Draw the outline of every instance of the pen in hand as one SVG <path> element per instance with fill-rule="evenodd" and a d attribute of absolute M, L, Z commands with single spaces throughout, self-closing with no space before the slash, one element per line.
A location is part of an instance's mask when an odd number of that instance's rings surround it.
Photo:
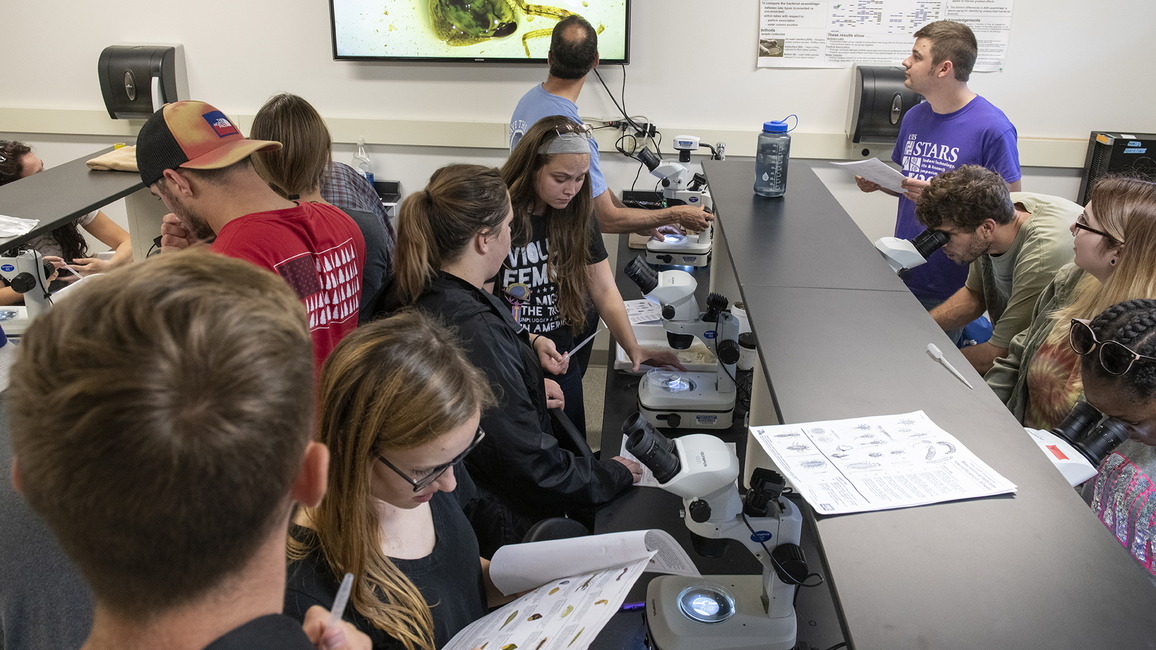
<path fill-rule="evenodd" d="M 353 578 L 352 573 L 346 573 L 339 588 L 331 609 L 329 622 L 327 628 L 336 624 L 341 620 L 349 598 L 351 593 Z"/>

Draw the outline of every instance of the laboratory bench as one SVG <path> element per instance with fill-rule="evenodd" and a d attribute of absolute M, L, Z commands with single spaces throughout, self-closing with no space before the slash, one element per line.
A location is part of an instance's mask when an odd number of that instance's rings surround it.
<path fill-rule="evenodd" d="M 0 215 L 39 220 L 38 225 L 26 234 L 0 241 L 0 250 L 11 249 L 121 198 L 125 198 L 135 261 L 144 259 L 155 237 L 159 236 L 161 219 L 166 211 L 160 201 L 153 197 L 136 172 L 108 171 L 92 171 L 87 166 L 87 161 L 112 151 L 114 147 L 109 147 L 0 187 Z"/>
<path fill-rule="evenodd" d="M 824 576 L 825 586 L 801 591 L 797 607 L 800 648 L 827 648 L 843 640 L 855 649 L 1024 647 L 1035 648 L 1156 648 L 1156 585 L 1089 509 L 892 271 L 804 160 L 791 162 L 786 195 L 773 199 L 754 195 L 752 161 L 708 161 L 704 163 L 717 217 L 712 266 L 699 272 L 712 290 L 744 303 L 760 356 L 752 375 L 750 424 L 758 426 L 922 411 L 1018 488 L 1015 494 L 901 509 L 833 516 L 820 516 L 804 503 L 803 543 L 811 568 Z M 690 539 L 678 515 L 682 500 L 657 488 L 641 488 L 627 491 L 597 512 L 596 532 L 647 527 L 665 528 L 685 544 Z M 618 453 L 621 421 L 635 409 L 637 379 L 608 368 L 603 453 Z M 703 573 L 758 573 L 761 566 L 735 544 L 718 560 L 706 561 L 686 546 Z M 736 425 L 721 437 L 739 444 L 744 484 L 754 467 L 774 467 L 735 415 Z M 641 622 L 622 612 L 597 639 L 595 648 L 636 647 Z M 927 343 L 935 343 L 975 388 L 971 390 L 927 354 Z M 626 300 L 640 296 L 633 283 L 619 274 L 617 283 Z M 645 573 L 630 598 L 642 601 L 649 575 Z M 622 243 L 618 269 L 635 256 Z"/>

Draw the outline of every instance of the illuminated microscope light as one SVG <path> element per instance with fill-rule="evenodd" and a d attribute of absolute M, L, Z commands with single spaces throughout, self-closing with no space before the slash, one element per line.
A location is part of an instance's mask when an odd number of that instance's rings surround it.
<path fill-rule="evenodd" d="M 673 393 L 688 391 L 693 391 L 695 386 L 693 381 L 676 372 L 659 369 L 652 369 L 647 372 L 647 380 L 657 387 L 665 391 Z"/>
<path fill-rule="evenodd" d="M 666 234 L 664 236 L 663 243 L 680 244 L 685 243 L 686 239 L 686 235 L 682 234 Z"/>

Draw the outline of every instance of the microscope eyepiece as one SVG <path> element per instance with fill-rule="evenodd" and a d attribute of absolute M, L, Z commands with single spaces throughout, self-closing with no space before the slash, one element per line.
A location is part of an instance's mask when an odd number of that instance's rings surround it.
<path fill-rule="evenodd" d="M 1072 444 L 1092 465 L 1096 466 L 1114 449 L 1130 437 L 1125 424 L 1112 418 L 1106 418 L 1096 409 L 1085 402 L 1077 402 L 1067 417 L 1051 432 Z"/>
<path fill-rule="evenodd" d="M 1125 424 L 1115 419 L 1107 418 L 1074 446 L 1096 467 L 1110 452 L 1130 437 Z"/>
<path fill-rule="evenodd" d="M 644 295 L 647 295 L 657 287 L 659 282 L 658 273 L 647 264 L 642 256 L 636 256 L 632 261 L 628 263 L 624 271 L 627 276 L 639 287 Z"/>
<path fill-rule="evenodd" d="M 1081 401 L 1076 403 L 1070 412 L 1052 432 L 1073 445 L 1079 440 L 1097 423 L 1103 418 L 1102 414 L 1086 402 Z"/>
<path fill-rule="evenodd" d="M 637 152 L 637 159 L 647 167 L 648 171 L 652 171 L 661 164 L 661 159 L 655 154 L 647 148 L 643 147 L 644 148 Z"/>
<path fill-rule="evenodd" d="M 951 237 L 945 232 L 928 228 L 923 232 L 914 238 L 912 242 L 917 252 L 926 260 L 934 252 L 946 244 Z"/>
<path fill-rule="evenodd" d="M 623 423 L 622 430 L 627 439 L 626 449 L 644 465 L 650 469 L 659 483 L 665 483 L 679 473 L 681 465 L 677 455 L 674 450 L 674 443 L 659 432 L 637 411 Z"/>

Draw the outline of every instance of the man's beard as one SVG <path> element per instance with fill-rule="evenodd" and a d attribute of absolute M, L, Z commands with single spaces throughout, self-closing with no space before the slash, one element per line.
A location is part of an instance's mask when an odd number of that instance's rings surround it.
<path fill-rule="evenodd" d="M 164 185 L 160 184 L 157 189 L 166 198 L 166 203 L 172 210 L 173 214 L 181 220 L 182 224 L 190 234 L 199 240 L 204 241 L 213 239 L 216 234 L 203 217 L 180 199 L 177 195 L 170 193 Z"/>
<path fill-rule="evenodd" d="M 202 241 L 209 240 L 215 237 L 215 233 L 206 221 L 193 211 L 186 206 L 182 205 L 182 212 L 176 215 L 181 220 L 185 227 L 193 236 Z"/>

